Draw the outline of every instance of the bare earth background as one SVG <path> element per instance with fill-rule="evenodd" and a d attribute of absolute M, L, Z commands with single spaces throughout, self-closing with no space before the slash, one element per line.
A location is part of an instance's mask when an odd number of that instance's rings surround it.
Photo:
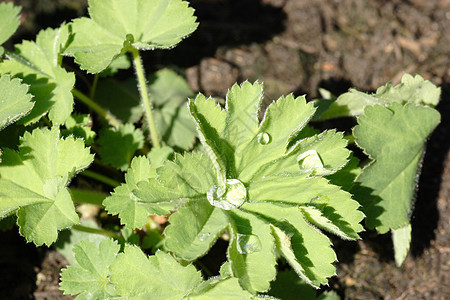
<path fill-rule="evenodd" d="M 265 86 L 265 103 L 291 92 L 297 95 L 306 93 L 309 99 L 316 97 L 318 87 L 327 88 L 335 94 L 343 93 L 350 87 L 371 91 L 390 80 L 397 84 L 404 72 L 421 75 L 442 87 L 442 99 L 438 106 L 443 121 L 429 139 L 412 220 L 413 232 L 411 253 L 401 268 L 396 268 L 393 259 L 392 243 L 389 235 L 378 235 L 370 231 L 362 234 L 363 240 L 356 242 L 333 240 L 338 255 L 337 276 L 330 279 L 330 286 L 323 288 L 336 290 L 343 299 L 450 299 L 450 116 L 450 0 L 373 1 L 355 0 L 194 0 L 190 3 L 195 9 L 200 25 L 197 31 L 172 51 L 160 51 L 144 55 L 148 73 L 167 65 L 185 73 L 192 88 L 211 95 L 223 96 L 235 81 L 262 80 Z M 58 291 L 59 271 L 67 262 L 60 254 L 51 249 L 26 244 L 15 230 L 0 233 L 2 244 L 0 251 L 0 299 L 72 299 Z M 63 21 L 85 14 L 86 0 L 15 0 L 16 4 L 23 6 L 22 25 L 14 40 L 33 39 L 39 29 L 58 26 Z M 354 124 L 352 120 L 343 119 L 332 125 L 348 131 Z"/>

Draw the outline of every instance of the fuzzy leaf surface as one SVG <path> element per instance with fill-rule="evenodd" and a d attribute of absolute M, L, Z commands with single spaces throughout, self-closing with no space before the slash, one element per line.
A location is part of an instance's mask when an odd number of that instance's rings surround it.
<path fill-rule="evenodd" d="M 112 263 L 116 261 L 117 254 L 120 248 L 118 244 L 110 239 L 106 239 L 97 244 L 89 240 L 85 240 L 74 246 L 73 250 L 76 262 L 61 271 L 61 281 L 60 288 L 67 294 L 78 295 L 75 299 L 106 299 L 115 296 L 119 296 L 115 290 L 109 279 L 111 272 L 109 268 Z"/>
<path fill-rule="evenodd" d="M 14 33 L 20 24 L 19 15 L 21 8 L 20 6 L 14 6 L 13 3 L 0 3 L 0 20 L 2 20 L 0 24 L 0 45 L 9 39 Z"/>
<path fill-rule="evenodd" d="M 269 106 L 262 122 L 258 122 L 259 107 L 262 93 L 262 84 L 246 83 L 235 85 L 229 92 L 225 109 L 201 95 L 189 103 L 189 110 L 195 121 L 205 154 L 196 152 L 176 156 L 174 162 L 167 162 L 156 171 L 156 177 L 139 183 L 134 193 L 141 201 L 165 203 L 171 203 L 180 208 L 168 219 L 171 223 L 166 229 L 166 248 L 183 259 L 194 260 L 207 252 L 223 229 L 227 227 L 230 238 L 226 274 L 237 278 L 241 287 L 253 294 L 268 290 L 276 274 L 276 261 L 275 248 L 282 247 L 272 229 L 281 217 L 287 219 L 281 230 L 297 235 L 297 246 L 290 250 L 290 262 L 310 284 L 317 286 L 326 282 L 326 278 L 333 275 L 335 255 L 328 239 L 315 225 L 321 225 L 322 229 L 348 239 L 357 239 L 362 227 L 359 223 L 365 217 L 358 209 L 359 203 L 351 199 L 350 194 L 329 183 L 322 175 L 331 175 L 345 166 L 349 153 L 341 133 L 327 131 L 319 135 L 307 134 L 302 138 L 299 134 L 314 113 L 314 107 L 303 98 L 283 97 Z"/>
<path fill-rule="evenodd" d="M 436 106 L 440 99 L 441 89 L 419 75 L 413 76 L 409 74 L 405 74 L 398 85 L 394 85 L 390 82 L 383 86 L 377 89 L 376 93 L 370 94 L 362 92 L 352 89 L 348 92 L 341 95 L 336 101 L 332 103 L 328 110 L 320 116 L 321 120 L 332 118 L 347 116 L 357 116 L 362 114 L 366 106 L 370 106 L 378 104 L 385 105 L 394 102 L 402 104 L 411 103 L 430 106 L 432 107 Z"/>
<path fill-rule="evenodd" d="M 123 171 L 127 170 L 134 153 L 143 146 L 145 138 L 141 130 L 136 128 L 131 124 L 124 124 L 126 125 L 121 125 L 117 128 L 109 128 L 99 134 L 100 136 L 98 140 L 99 147 L 99 153 L 104 163 L 108 163 L 117 168 Z"/>
<path fill-rule="evenodd" d="M 366 108 L 363 115 L 358 118 L 358 125 L 353 129 L 357 145 L 365 151 L 372 160 L 371 164 L 363 170 L 357 179 L 357 184 L 354 188 L 357 200 L 362 204 L 364 212 L 367 216 L 366 223 L 369 228 L 376 228 L 378 232 L 384 233 L 391 229 L 397 229 L 408 224 L 419 171 L 419 166 L 424 150 L 425 141 L 440 121 L 440 113 L 432 108 L 410 104 L 403 106 L 397 103 L 393 103 L 385 107 L 378 105 Z"/>
<path fill-rule="evenodd" d="M 22 139 L 18 152 L 5 148 L 0 166 L 0 217 L 17 211 L 18 221 L 20 232 L 27 240 L 39 245 L 45 244 L 49 245 L 56 241 L 58 230 L 66 228 L 77 223 L 79 219 L 66 186 L 75 174 L 89 166 L 92 161 L 93 157 L 80 139 L 69 137 L 65 139 L 60 139 L 58 129 L 52 127 L 52 130 L 44 129 L 35 129 L 32 133 L 26 132 Z"/>
<path fill-rule="evenodd" d="M 220 209 L 210 205 L 206 199 L 196 201 L 191 201 L 179 209 L 177 213 L 172 215 L 169 219 L 170 225 L 166 228 L 165 233 L 167 237 L 166 242 L 166 246 L 182 258 L 189 261 L 204 255 L 207 252 L 227 226 L 228 222 L 226 214 Z"/>
<path fill-rule="evenodd" d="M 134 193 L 138 183 L 143 181 L 147 181 L 156 176 L 156 169 L 152 167 L 148 158 L 140 156 L 133 158 L 131 165 L 125 176 L 125 183 L 115 188 L 113 193 L 102 202 L 106 210 L 111 214 L 119 214 L 120 219 L 122 224 L 124 224 L 129 228 L 140 228 L 146 223 L 148 214 L 155 213 L 150 203 L 147 204 L 137 197 Z M 164 214 L 165 210 L 161 213 Z"/>
<path fill-rule="evenodd" d="M 201 273 L 197 271 L 193 265 L 182 266 L 169 254 L 159 251 L 154 255 L 147 257 L 138 247 L 127 244 L 123 253 L 119 253 L 120 246 L 109 238 L 98 243 L 85 240 L 74 247 L 75 258 L 76 262 L 62 271 L 60 288 L 66 294 L 77 295 L 76 299 L 158 299 L 216 299 L 220 298 L 233 299 L 251 299 L 251 294 L 241 288 L 236 278 L 215 277 L 203 282 Z"/>
<path fill-rule="evenodd" d="M 36 42 L 26 41 L 15 45 L 16 49 L 15 53 L 7 55 L 9 59 L 0 64 L 0 74 L 9 73 L 15 77 L 23 78 L 23 82 L 30 85 L 30 94 L 34 95 L 35 104 L 30 114 L 23 118 L 20 122 L 24 124 L 28 124 L 38 121 L 41 116 L 48 112 L 49 119 L 53 122 L 60 125 L 63 124 L 73 111 L 73 97 L 71 91 L 75 82 L 75 77 L 73 73 L 66 72 L 60 65 L 60 55 L 64 48 L 69 36 L 68 28 L 65 24 L 61 27 L 56 29 L 48 29 L 40 31 L 36 38 Z"/>
<path fill-rule="evenodd" d="M 111 267 L 111 281 L 115 286 L 117 290 L 122 297 L 138 297 L 141 299 L 180 299 L 186 295 L 202 281 L 201 273 L 197 271 L 193 265 L 189 265 L 185 267 L 181 266 L 176 260 L 172 258 L 169 254 L 159 251 L 153 256 L 147 257 L 138 247 L 127 245 L 123 253 L 118 255 L 115 262 Z"/>
<path fill-rule="evenodd" d="M 411 237 L 411 233 L 412 229 L 410 224 L 407 225 L 398 229 L 392 230 L 392 238 L 394 249 L 395 257 L 395 261 L 397 266 L 400 267 L 406 258 L 407 255 L 410 247 Z"/>
<path fill-rule="evenodd" d="M 0 78 L 0 91 L 3 91 L 0 95 L 0 130 L 21 118 L 30 112 L 34 105 L 31 101 L 31 96 L 28 92 L 28 86 L 24 84 L 23 85 L 19 79 L 11 79 L 10 76 L 2 75 Z"/>
<path fill-rule="evenodd" d="M 75 61 L 85 70 L 92 73 L 99 73 L 108 67 L 123 51 L 127 51 L 130 46 L 142 50 L 161 48 L 165 49 L 173 47 L 197 28 L 196 18 L 193 14 L 194 10 L 188 6 L 187 1 L 177 0 L 156 0 L 152 1 L 144 0 L 88 0 L 90 18 L 78 18 L 71 25 L 74 34 L 74 38 L 65 53 L 75 57 Z M 128 42 L 129 46 L 124 46 Z"/>

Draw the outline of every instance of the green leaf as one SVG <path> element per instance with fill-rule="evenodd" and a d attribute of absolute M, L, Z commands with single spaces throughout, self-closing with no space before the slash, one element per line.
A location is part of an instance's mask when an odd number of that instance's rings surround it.
<path fill-rule="evenodd" d="M 401 83 L 395 86 L 389 83 L 377 89 L 376 94 L 378 98 L 388 102 L 397 102 L 403 104 L 408 103 L 412 103 L 434 107 L 438 104 L 440 97 L 441 89 L 429 81 L 424 79 L 422 76 L 418 75 L 413 76 L 409 74 L 404 74 L 401 80 Z"/>
<path fill-rule="evenodd" d="M 108 163 L 117 168 L 123 171 L 127 170 L 134 153 L 143 146 L 145 138 L 141 130 L 136 128 L 131 124 L 124 124 L 126 125 L 121 125 L 117 128 L 109 128 L 100 133 L 100 137 L 97 141 L 100 147 L 99 152 L 103 162 Z"/>
<path fill-rule="evenodd" d="M 66 54 L 74 56 L 76 61 L 82 69 L 92 73 L 99 73 L 111 64 L 111 62 L 130 47 L 142 50 L 161 48 L 165 49 L 173 47 L 185 37 L 193 32 L 197 27 L 196 19 L 193 15 L 194 10 L 188 6 L 187 2 L 179 0 L 156 0 L 152 1 L 144 0 L 129 1 L 123 0 L 89 0 L 89 13 L 91 18 L 78 18 L 71 24 L 74 35 L 74 39 L 67 49 Z"/>
<path fill-rule="evenodd" d="M 336 255 L 332 249 L 330 240 L 318 230 L 309 224 L 302 216 L 301 212 L 296 207 L 286 208 L 278 206 L 266 204 L 246 204 L 245 209 L 261 215 L 272 223 L 271 229 L 275 240 L 275 245 L 282 255 L 301 278 L 313 286 L 318 287 L 322 284 L 327 284 L 327 277 L 335 275 L 335 269 L 332 264 L 336 259 Z"/>
<path fill-rule="evenodd" d="M 148 214 L 156 213 L 152 208 L 151 203 L 146 203 L 137 197 L 134 192 L 139 182 L 147 182 L 150 178 L 154 178 L 156 175 L 156 169 L 151 166 L 149 160 L 144 157 L 140 156 L 133 159 L 125 177 L 126 183 L 115 188 L 113 194 L 104 200 L 103 204 L 106 210 L 111 214 L 119 214 L 121 223 L 132 229 L 141 227 L 146 223 Z M 162 214 L 166 213 L 165 209 Z"/>
<path fill-rule="evenodd" d="M 116 261 L 116 257 L 120 247 L 117 243 L 109 239 L 100 242 L 98 245 L 91 241 L 85 240 L 75 246 L 73 250 L 75 257 L 77 263 L 62 270 L 61 275 L 61 281 L 60 288 L 67 294 L 78 295 L 75 299 L 105 299 L 119 295 L 110 281 L 109 277 L 111 276 L 110 265 Z"/>
<path fill-rule="evenodd" d="M 140 249 L 134 246 L 126 245 L 124 252 L 118 255 L 115 262 L 111 266 L 111 282 L 115 284 L 116 289 L 122 297 L 139 297 L 139 299 L 180 299 L 187 294 L 196 286 L 201 283 L 202 279 L 201 275 L 192 264 L 185 267 L 178 264 L 169 254 L 159 251 L 155 255 L 148 258 Z"/>
<path fill-rule="evenodd" d="M 82 138 L 87 146 L 93 144 L 96 133 L 91 129 L 92 125 L 92 120 L 88 114 L 82 114 L 74 113 L 66 120 L 65 125 L 66 129 L 61 132 L 62 136 L 69 136 L 71 135 L 78 138 Z"/>
<path fill-rule="evenodd" d="M 190 116 L 186 105 L 188 98 L 194 95 L 185 79 L 177 74 L 173 71 L 168 69 L 164 69 L 155 73 L 150 80 L 149 91 L 154 110 L 154 116 L 159 136 L 170 146 L 176 146 L 185 149 L 191 147 L 195 139 L 196 133 L 196 129 L 195 124 Z"/>
<path fill-rule="evenodd" d="M 189 103 L 190 112 L 196 123 L 201 142 L 206 156 L 198 152 L 176 156 L 174 162 L 167 162 L 157 169 L 155 178 L 138 183 L 133 193 L 141 203 L 171 204 L 173 208 L 180 207 L 169 219 L 170 224 L 165 231 L 167 238 L 166 248 L 185 260 L 194 260 L 207 252 L 223 229 L 229 227 L 230 243 L 227 251 L 229 261 L 220 272 L 236 277 L 243 288 L 254 294 L 268 289 L 275 275 L 275 246 L 284 252 L 299 274 L 315 286 L 326 283 L 327 277 L 333 275 L 335 255 L 326 236 L 317 229 L 315 225 L 347 239 L 357 239 L 362 227 L 359 223 L 365 215 L 358 210 L 359 203 L 351 199 L 350 195 L 320 176 L 332 174 L 342 168 L 347 163 L 349 152 L 341 133 L 329 130 L 317 136 L 310 130 L 300 133 L 314 113 L 314 107 L 306 102 L 304 97 L 295 98 L 291 96 L 281 98 L 270 106 L 262 123 L 258 124 L 258 107 L 261 99 L 262 85 L 246 83 L 234 86 L 229 93 L 226 106 L 224 110 L 212 100 L 200 95 Z M 295 237 L 295 247 L 290 248 L 274 242 L 273 225 Z M 247 127 L 240 129 L 235 123 L 244 116 Z M 236 107 L 240 105 L 248 105 L 244 113 Z M 287 219 L 279 225 L 281 219 Z"/>
<path fill-rule="evenodd" d="M 119 81 L 112 79 L 106 79 L 104 80 L 100 80 L 95 94 L 95 100 L 99 105 L 108 110 L 123 123 L 137 123 L 141 118 L 143 113 L 143 109 L 137 88 L 136 79 L 131 79 L 124 81 Z"/>
<path fill-rule="evenodd" d="M 239 284 L 238 279 L 234 278 L 220 279 L 212 278 L 201 285 L 194 291 L 188 295 L 188 299 L 197 299 L 206 300 L 208 299 L 213 300 L 221 298 L 222 299 L 254 299 L 250 293 L 242 289 Z"/>
<path fill-rule="evenodd" d="M 73 251 L 74 246 L 84 240 L 88 240 L 95 243 L 97 246 L 102 241 L 106 239 L 105 235 L 94 234 L 86 232 L 76 230 L 72 228 L 70 229 L 64 230 L 59 233 L 58 240 L 52 246 L 59 251 L 69 262 L 72 265 L 76 263 L 76 260 Z M 80 225 L 96 229 L 100 229 L 96 222 L 90 219 L 86 220 L 80 219 Z"/>
<path fill-rule="evenodd" d="M 93 157 L 82 141 L 71 137 L 64 139 L 59 139 L 59 130 L 55 128 L 49 129 L 35 129 L 31 134 L 26 132 L 22 140 L 18 153 L 9 149 L 4 149 L 0 166 L 0 216 L 4 216 L 17 210 L 18 222 L 20 232 L 27 240 L 39 245 L 45 244 L 49 245 L 57 240 L 57 231 L 71 226 L 78 222 L 78 216 L 75 212 L 74 206 L 66 186 L 74 175 L 89 166 L 92 161 Z"/>
<path fill-rule="evenodd" d="M 20 122 L 24 124 L 29 124 L 38 121 L 42 115 L 49 112 L 49 117 L 51 121 L 59 125 L 63 124 L 73 111 L 73 97 L 71 91 L 75 82 L 75 77 L 73 73 L 69 73 L 60 67 L 61 58 L 60 55 L 69 37 L 67 26 L 63 25 L 62 27 L 55 29 L 48 29 L 40 31 L 36 38 L 36 42 L 25 41 L 20 44 L 16 44 L 16 53 L 7 55 L 9 59 L 0 64 L 0 73 L 9 73 L 15 77 L 23 78 L 23 82 L 30 85 L 30 94 L 34 95 L 35 105 L 31 113 L 21 120 Z"/>
<path fill-rule="evenodd" d="M 207 252 L 227 226 L 228 222 L 227 217 L 222 210 L 210 205 L 206 199 L 193 202 L 188 202 L 185 206 L 180 208 L 177 213 L 172 215 L 169 219 L 170 225 L 165 229 L 166 241 L 166 247 L 177 254 L 176 255 L 186 260 L 190 261 L 202 256 Z"/>
<path fill-rule="evenodd" d="M 278 272 L 276 280 L 271 283 L 271 287 L 269 293 L 269 295 L 285 300 L 298 300 L 300 296 L 302 300 L 316 300 L 316 291 L 308 284 L 300 278 L 298 276 L 293 270 L 284 271 Z"/>
<path fill-rule="evenodd" d="M 14 6 L 13 3 L 0 3 L 0 20 L 2 20 L 0 24 L 0 45 L 2 44 L 10 38 L 16 30 L 20 24 L 19 15 L 21 8 L 20 6 Z"/>
<path fill-rule="evenodd" d="M 114 60 L 111 63 L 107 68 L 100 73 L 99 74 L 100 77 L 105 77 L 114 76 L 119 70 L 123 70 L 128 69 L 131 67 L 131 63 L 127 55 L 124 54 L 119 56 Z"/>
<path fill-rule="evenodd" d="M 276 260 L 274 254 L 275 247 L 274 242 L 269 225 L 263 220 L 253 215 L 240 212 L 239 210 L 229 211 L 232 233 L 230 243 L 227 254 L 231 265 L 233 276 L 238 278 L 242 287 L 253 293 L 260 291 L 267 291 L 270 286 L 270 282 L 276 277 L 276 268 L 275 270 Z"/>
<path fill-rule="evenodd" d="M 412 229 L 410 224 L 407 225 L 398 229 L 392 230 L 392 237 L 395 255 L 395 261 L 397 266 L 400 267 L 405 259 L 408 253 L 410 247 L 411 235 L 411 229 Z"/>
<path fill-rule="evenodd" d="M 352 89 L 338 97 L 336 101 L 332 103 L 328 110 L 321 115 L 319 119 L 323 120 L 332 118 L 348 116 L 357 116 L 362 114 L 366 106 L 370 106 L 378 104 L 382 105 L 386 105 L 393 102 L 396 102 L 401 104 L 412 103 L 434 107 L 439 101 L 441 90 L 428 80 L 424 80 L 420 75 L 413 76 L 408 74 L 404 74 L 399 84 L 395 86 L 390 82 L 383 86 L 377 89 L 376 94 L 369 94 Z"/>
<path fill-rule="evenodd" d="M 2 75 L 0 78 L 0 91 L 3 91 L 0 95 L 0 130 L 21 118 L 30 112 L 34 105 L 34 103 L 30 101 L 32 96 L 28 92 L 28 86 L 24 84 L 23 85 L 19 79 L 11 79 L 10 76 Z"/>
<path fill-rule="evenodd" d="M 369 228 L 376 228 L 378 232 L 384 233 L 391 229 L 398 229 L 408 224 L 419 171 L 419 166 L 424 150 L 425 140 L 438 124 L 440 120 L 439 112 L 434 109 L 413 104 L 407 104 L 403 106 L 397 103 L 393 103 L 385 107 L 377 105 L 366 108 L 363 115 L 358 118 L 358 125 L 353 129 L 357 145 L 367 153 L 372 161 L 370 165 L 364 169 L 357 179 L 357 185 L 354 189 L 357 199 L 363 207 L 363 211 L 367 216 L 366 223 Z"/>
<path fill-rule="evenodd" d="M 152 148 L 148 154 L 147 155 L 148 159 L 149 158 L 152 165 L 155 169 L 161 167 L 164 163 L 167 160 L 172 156 L 174 152 L 173 149 L 167 146 L 161 146 L 163 147 L 156 148 Z"/>

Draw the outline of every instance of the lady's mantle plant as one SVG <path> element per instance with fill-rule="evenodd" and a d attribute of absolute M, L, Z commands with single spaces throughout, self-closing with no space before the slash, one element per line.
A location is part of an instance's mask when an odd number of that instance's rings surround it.
<path fill-rule="evenodd" d="M 395 230 L 408 226 L 414 180 L 426 138 L 439 121 L 439 115 L 434 109 L 421 106 L 437 103 L 439 95 L 435 87 L 420 77 L 405 76 L 400 86 L 387 85 L 372 96 L 353 91 L 337 99 L 321 117 L 327 118 L 345 115 L 360 115 L 354 134 L 357 143 L 374 161 L 362 171 L 349 151 L 342 133 L 331 130 L 316 134 L 307 124 L 312 118 L 320 118 L 313 103 L 307 103 L 304 97 L 282 97 L 268 106 L 261 122 L 259 117 L 263 91 L 263 84 L 245 82 L 229 89 L 224 108 L 200 94 L 184 106 L 184 101 L 193 94 L 181 78 L 169 70 L 158 72 L 148 91 L 139 51 L 160 48 L 171 48 L 197 28 L 194 10 L 183 0 L 89 0 L 89 18 L 80 18 L 59 28 L 40 31 L 35 42 L 23 41 L 13 54 L 0 49 L 0 100 L 0 128 L 19 125 L 24 132 L 9 148 L 2 146 L 0 169 L 0 218 L 16 217 L 20 232 L 30 243 L 52 245 L 58 238 L 58 231 L 68 228 L 103 234 L 125 243 L 134 229 L 148 228 L 150 215 L 170 216 L 164 234 L 164 246 L 148 258 L 138 246 L 107 239 L 93 241 L 85 240 L 73 247 L 75 263 L 61 272 L 61 290 L 80 299 L 131 298 L 147 299 L 188 298 L 211 299 L 257 298 L 262 291 L 278 297 L 285 278 L 292 278 L 292 273 L 282 271 L 277 277 L 276 264 L 280 258 L 286 261 L 301 279 L 317 288 L 335 274 L 333 263 L 337 258 L 325 233 L 332 233 L 344 239 L 355 240 L 363 229 L 360 223 L 364 216 L 359 207 L 368 215 L 368 225 L 380 231 Z M 139 90 L 136 102 L 129 117 L 119 116 L 111 103 L 119 94 L 107 87 L 109 81 L 97 82 L 100 71 L 104 77 L 110 75 L 118 68 L 128 68 L 126 54 L 131 56 L 136 73 Z M 96 202 L 110 214 L 117 215 L 124 226 L 120 233 L 81 226 L 74 202 Z M 219 238 L 228 239 L 227 260 L 221 267 L 220 276 L 203 280 L 202 275 L 191 263 L 206 254 Z M 76 76 L 62 67 L 63 55 L 73 57 L 83 70 L 96 74 L 88 96 L 74 88 Z M 0 3 L 0 45 L 17 29 L 19 9 L 10 4 Z M 70 187 L 71 179 L 80 172 L 115 188 L 110 196 Z M 126 170 L 125 183 L 121 184 L 108 176 L 85 170 L 93 161 L 92 149 L 100 155 L 100 167 L 109 164 L 117 172 Z M 74 96 L 108 122 L 96 138 L 88 115 L 73 113 Z M 201 144 L 190 152 L 174 153 L 172 161 L 167 159 L 175 149 L 191 148 L 195 127 Z M 132 98 L 136 91 L 123 93 L 124 84 L 112 83 L 115 89 Z M 147 149 L 143 128 L 149 128 L 152 148 Z M 134 126 L 142 117 L 146 120 L 144 126 Z M 401 194 L 401 202 L 396 200 L 394 191 Z M 386 134 L 381 128 L 389 133 L 390 141 L 383 140 Z M 136 150 L 148 156 L 134 156 Z M 98 103 L 93 100 L 97 90 Z M 348 191 L 355 194 L 356 202 Z M 162 237 L 159 230 L 157 243 Z"/>

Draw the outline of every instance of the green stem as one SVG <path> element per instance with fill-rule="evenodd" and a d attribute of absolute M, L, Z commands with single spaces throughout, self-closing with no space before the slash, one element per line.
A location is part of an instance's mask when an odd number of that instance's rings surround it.
<path fill-rule="evenodd" d="M 73 227 L 72 228 L 76 230 L 85 232 L 89 233 L 98 234 L 113 238 L 118 239 L 122 239 L 123 241 L 123 238 L 116 234 L 116 233 L 102 229 L 98 229 L 85 226 L 81 225 L 73 225 Z"/>
<path fill-rule="evenodd" d="M 98 82 L 99 76 L 97 72 L 94 76 L 93 82 L 90 90 L 90 96 L 89 94 L 90 99 L 94 99 L 95 94 Z"/>
<path fill-rule="evenodd" d="M 131 51 L 135 68 L 136 74 L 137 74 L 139 90 L 141 95 L 142 102 L 145 110 L 146 116 L 147 121 L 150 132 L 151 137 L 154 147 L 159 148 L 160 144 L 152 112 L 152 107 L 147 88 L 147 83 L 145 79 L 145 75 L 138 49 L 132 48 Z"/>
<path fill-rule="evenodd" d="M 112 126 L 117 127 L 122 124 L 121 123 L 121 122 L 114 117 L 111 113 L 105 110 L 97 104 L 91 99 L 79 91 L 75 89 L 72 90 L 73 95 L 105 119 L 109 122 Z"/>
<path fill-rule="evenodd" d="M 100 182 L 104 183 L 113 187 L 116 187 L 120 185 L 120 182 L 119 182 L 108 177 L 89 170 L 86 170 L 79 174 L 90 178 L 91 178 Z"/>

